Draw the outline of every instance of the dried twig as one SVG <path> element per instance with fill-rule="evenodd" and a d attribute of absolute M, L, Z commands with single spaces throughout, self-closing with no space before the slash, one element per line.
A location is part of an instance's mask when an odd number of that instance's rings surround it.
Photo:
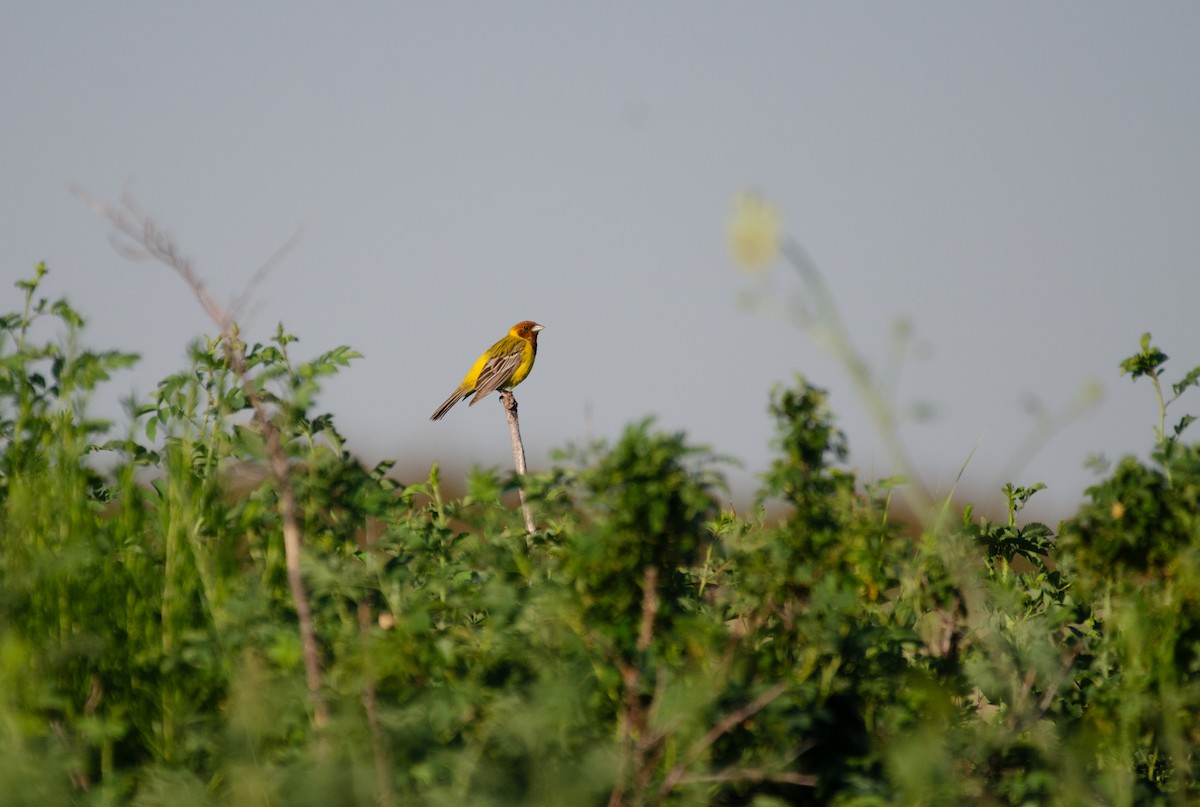
<path fill-rule="evenodd" d="M 716 774 L 688 776 L 681 780 L 680 784 L 689 784 L 735 782 L 769 782 L 807 787 L 816 787 L 819 781 L 815 775 L 786 772 L 772 772 L 761 769 L 741 768 L 734 766 Z"/>
<path fill-rule="evenodd" d="M 501 390 L 500 399 L 505 411 L 508 423 L 512 445 L 515 469 L 518 477 L 523 477 L 526 472 L 525 454 L 519 428 L 518 411 L 517 401 L 511 390 Z M 530 509 L 527 503 L 523 483 L 518 485 L 518 495 L 526 529 L 528 535 L 533 535 L 536 531 L 536 526 Z"/>
<path fill-rule="evenodd" d="M 679 784 L 687 778 L 687 769 L 693 764 L 720 738 L 759 712 L 782 695 L 787 690 L 787 682 L 780 681 L 766 690 L 745 706 L 728 714 L 723 718 L 689 748 L 680 761 L 668 772 L 659 789 L 657 798 L 660 802 Z M 731 768 L 724 774 L 727 780 L 731 780 L 743 769 Z"/>
<path fill-rule="evenodd" d="M 371 633 L 374 620 L 369 594 L 365 591 L 358 604 L 357 614 L 363 658 L 363 679 L 361 698 L 371 738 L 376 779 L 376 801 L 379 807 L 393 807 L 395 800 L 390 778 L 391 765 L 388 757 L 381 717 L 379 713 L 376 683 L 376 675 L 371 654 Z M 364 529 L 360 530 L 357 541 L 359 550 L 370 554 L 374 549 L 374 543 Z"/>
<path fill-rule="evenodd" d="M 656 686 L 656 697 L 647 710 L 640 695 L 641 671 L 639 662 L 618 660 L 617 664 L 622 676 L 623 688 L 622 709 L 618 719 L 622 746 L 622 756 L 615 785 L 608 803 L 609 807 L 616 807 L 626 804 L 626 791 L 632 783 L 634 794 L 631 804 L 635 807 L 644 803 L 644 793 L 661 755 L 663 732 L 649 732 L 650 714 L 656 710 L 663 691 L 661 677 Z M 641 616 L 637 646 L 638 653 L 643 654 L 648 650 L 653 637 L 653 629 L 660 603 L 657 587 L 658 569 L 652 565 L 644 570 Z"/>
<path fill-rule="evenodd" d="M 783 680 L 765 690 L 747 704 L 725 715 L 702 736 L 685 749 L 651 796 L 650 787 L 660 763 L 670 727 L 651 728 L 666 689 L 660 674 L 654 697 L 648 706 L 641 697 L 642 671 L 639 661 L 617 660 L 623 684 L 622 708 L 618 720 L 622 752 L 616 783 L 608 801 L 609 807 L 634 807 L 665 802 L 676 787 L 688 783 L 745 781 L 754 782 L 766 781 L 804 786 L 816 786 L 816 777 L 787 771 L 777 772 L 734 765 L 716 774 L 689 774 L 689 770 L 721 738 L 771 704 L 787 691 L 788 683 Z M 654 565 L 644 569 L 641 616 L 636 648 L 639 655 L 650 649 L 660 601 L 657 586 L 659 571 Z"/>
<path fill-rule="evenodd" d="M 76 188 L 75 193 L 99 216 L 109 222 L 113 229 L 110 239 L 118 253 L 132 260 L 153 260 L 175 271 L 190 288 L 205 311 L 218 327 L 225 344 L 230 365 L 253 409 L 266 443 L 270 472 L 277 486 L 288 582 L 299 624 L 307 684 L 316 727 L 321 728 L 328 724 L 329 714 L 321 686 L 320 660 L 312 613 L 301 572 L 301 530 L 295 494 L 290 483 L 290 471 L 282 436 L 272 417 L 263 396 L 249 373 L 244 344 L 238 335 L 234 312 L 239 311 L 246 298 L 244 293 L 228 306 L 222 306 L 208 291 L 185 256 L 181 254 L 170 235 L 159 227 L 126 196 L 114 204 L 103 202 Z M 255 272 L 253 283 L 257 283 L 292 247 L 301 233 L 300 229 Z"/>
<path fill-rule="evenodd" d="M 644 569 L 642 615 L 638 636 L 637 649 L 640 653 L 644 653 L 648 650 L 653 637 L 654 624 L 660 603 L 657 589 L 658 573 L 658 568 L 652 564 Z"/>

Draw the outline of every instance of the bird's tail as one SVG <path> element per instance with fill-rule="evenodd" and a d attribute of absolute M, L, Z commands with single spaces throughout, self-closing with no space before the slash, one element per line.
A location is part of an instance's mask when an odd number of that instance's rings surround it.
<path fill-rule="evenodd" d="M 463 387 L 459 387 L 437 408 L 429 419 L 435 421 L 441 419 L 451 408 L 470 394 L 471 390 L 464 389 Z"/>

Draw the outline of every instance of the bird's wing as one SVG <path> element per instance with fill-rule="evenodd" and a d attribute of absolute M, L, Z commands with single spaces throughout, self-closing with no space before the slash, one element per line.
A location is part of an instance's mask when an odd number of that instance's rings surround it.
<path fill-rule="evenodd" d="M 472 405 L 493 391 L 503 388 L 509 381 L 522 360 L 522 349 L 518 348 L 505 354 L 489 358 L 480 372 L 476 382 L 475 393 L 470 405 Z"/>

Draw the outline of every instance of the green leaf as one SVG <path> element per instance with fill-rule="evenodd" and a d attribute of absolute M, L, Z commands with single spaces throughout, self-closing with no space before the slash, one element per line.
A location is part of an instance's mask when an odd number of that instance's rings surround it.
<path fill-rule="evenodd" d="M 396 464 L 396 460 L 382 460 L 370 471 L 370 478 L 376 481 L 384 479 L 388 473 Z"/>
<path fill-rule="evenodd" d="M 1121 361 L 1119 366 L 1123 375 L 1128 373 L 1133 380 L 1145 375 L 1152 376 L 1157 376 L 1159 371 L 1168 358 L 1166 354 L 1151 344 L 1149 332 L 1142 335 L 1140 352 Z"/>
<path fill-rule="evenodd" d="M 1193 386 L 1200 385 L 1200 365 L 1190 371 L 1178 382 L 1171 386 L 1176 396 L 1180 395 L 1187 389 Z"/>
<path fill-rule="evenodd" d="M 69 304 L 64 297 L 54 301 L 50 309 L 53 314 L 59 317 L 62 321 L 75 328 L 81 328 L 84 324 L 84 320 Z"/>

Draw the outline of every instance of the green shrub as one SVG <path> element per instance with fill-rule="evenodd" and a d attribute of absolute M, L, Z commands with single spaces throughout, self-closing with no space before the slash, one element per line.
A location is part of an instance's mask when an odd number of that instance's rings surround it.
<path fill-rule="evenodd" d="M 615 440 L 563 453 L 549 470 L 522 478 L 476 470 L 464 497 L 446 498 L 436 466 L 426 480 L 405 487 L 389 479 L 390 462 L 368 469 L 348 453 L 330 415 L 314 411 L 321 380 L 357 356 L 343 347 L 298 363 L 282 326 L 269 344 L 231 345 L 232 334 L 194 345 L 190 366 L 162 381 L 147 401 L 131 402 L 126 435 L 88 416 L 88 397 L 135 356 L 84 349 L 83 319 L 65 302 L 40 299 L 40 266 L 20 311 L 0 319 L 0 787 L 5 804 L 412 804 L 416 805 L 1183 804 L 1195 800 L 1200 696 L 1200 450 L 1161 428 L 1151 461 L 1126 458 L 1058 530 L 1021 520 L 1021 510 L 1041 485 L 1006 486 L 1007 520 L 937 518 L 913 531 L 889 517 L 889 484 L 872 489 L 843 467 L 847 447 L 822 391 L 802 380 L 771 395 L 777 450 L 754 509 L 740 514 L 722 507 L 721 458 L 646 419 Z M 303 540 L 304 603 L 289 582 L 283 533 L 290 496 Z M 1166 357 L 1146 340 L 1125 370 L 1154 380 L 1162 414 L 1168 404 L 1159 382 Z M 506 494 L 523 485 L 542 529 L 531 537 Z M 308 680 L 300 614 L 313 614 L 318 681 Z M 276 450 L 286 458 L 282 475 L 271 469 Z"/>

